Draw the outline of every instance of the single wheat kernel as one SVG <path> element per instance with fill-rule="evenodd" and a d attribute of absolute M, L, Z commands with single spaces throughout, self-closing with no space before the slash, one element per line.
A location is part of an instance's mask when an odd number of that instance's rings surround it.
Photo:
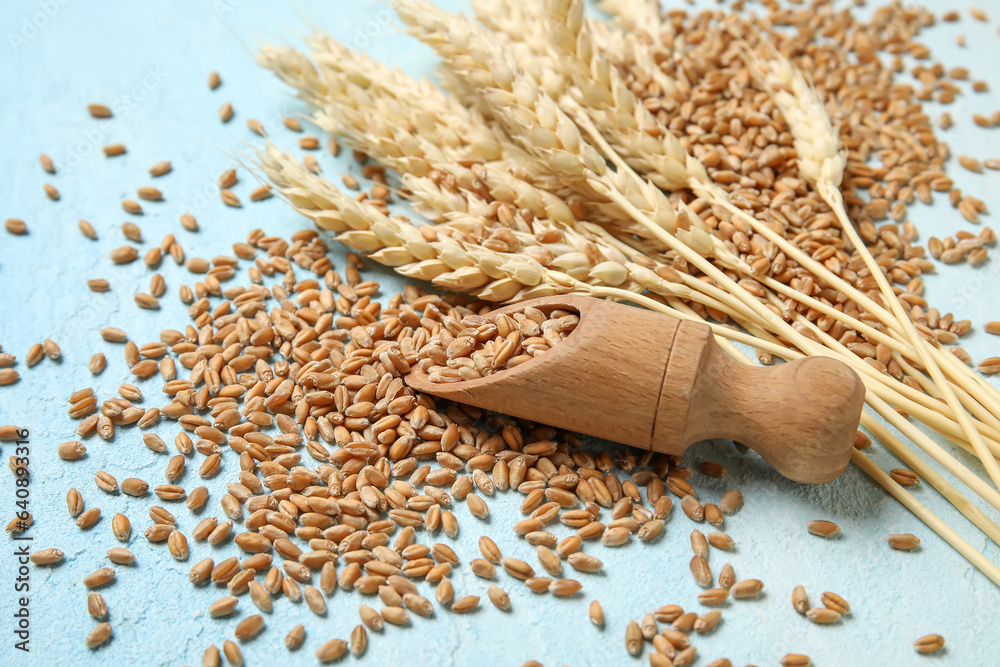
<path fill-rule="evenodd" d="M 899 484 L 905 487 L 914 486 L 920 482 L 919 476 L 914 472 L 906 469 L 898 468 L 894 468 L 889 471 L 889 475 Z"/>
<path fill-rule="evenodd" d="M 690 536 L 690 541 L 692 550 L 696 555 L 706 559 L 708 558 L 709 554 L 708 542 L 705 535 L 700 530 L 694 529 Z"/>
<path fill-rule="evenodd" d="M 23 235 L 27 233 L 28 229 L 26 224 L 23 220 L 12 218 L 5 220 L 5 228 L 8 233 L 15 235 Z"/>
<path fill-rule="evenodd" d="M 255 202 L 262 201 L 271 198 L 273 195 L 272 189 L 270 185 L 263 185 L 251 191 L 250 199 Z"/>
<path fill-rule="evenodd" d="M 100 568 L 85 576 L 82 583 L 88 588 L 98 588 L 108 584 L 115 580 L 115 570 L 106 567 Z"/>
<path fill-rule="evenodd" d="M 318 661 L 322 663 L 334 661 L 339 659 L 345 655 L 349 649 L 349 645 L 347 641 L 340 639 L 330 639 L 322 644 L 315 652 L 315 656 Z"/>
<path fill-rule="evenodd" d="M 262 615 L 258 614 L 254 614 L 241 620 L 237 625 L 234 631 L 234 636 L 243 641 L 250 639 L 257 635 L 264 627 L 264 619 Z"/>
<path fill-rule="evenodd" d="M 596 626 L 603 627 L 605 619 L 602 607 L 598 600 L 592 600 L 589 606 L 588 612 L 590 621 Z"/>
<path fill-rule="evenodd" d="M 976 173 L 982 173 L 983 169 L 983 166 L 981 161 L 970 156 L 964 155 L 960 155 L 958 158 L 960 165 L 967 170 Z"/>
<path fill-rule="evenodd" d="M 209 615 L 214 618 L 219 618 L 227 616 L 233 613 L 238 605 L 239 599 L 234 596 L 226 596 L 211 603 L 208 608 Z"/>
<path fill-rule="evenodd" d="M 253 132 L 263 137 L 267 136 L 266 130 L 261 122 L 255 119 L 249 119 L 246 123 L 248 128 Z"/>
<path fill-rule="evenodd" d="M 410 624 L 410 616 L 406 609 L 398 606 L 389 606 L 383 608 L 380 613 L 383 620 L 393 625 L 402 626 Z"/>
<path fill-rule="evenodd" d="M 697 648 L 693 646 L 688 647 L 679 651 L 675 657 L 673 663 L 674 667 L 687 667 L 695 661 L 697 657 Z"/>
<path fill-rule="evenodd" d="M 365 653 L 367 646 L 367 631 L 364 625 L 359 624 L 352 630 L 349 641 L 350 645 L 350 651 L 355 657 L 359 657 Z"/>
<path fill-rule="evenodd" d="M 571 566 L 578 571 L 585 572 L 599 572 L 603 567 L 603 563 L 596 557 L 580 552 L 576 552 L 568 555 L 567 560 Z"/>
<path fill-rule="evenodd" d="M 92 117 L 101 119 L 105 118 L 109 118 L 113 115 L 111 109 L 106 105 L 99 103 L 92 103 L 87 106 L 88 111 Z"/>
<path fill-rule="evenodd" d="M 710 532 L 707 537 L 708 542 L 714 547 L 721 550 L 732 550 L 735 546 L 735 540 L 729 535 L 725 533 L 715 532 Z"/>
<path fill-rule="evenodd" d="M 755 579 L 749 579 L 737 582 L 732 585 L 729 590 L 732 596 L 736 599 L 746 599 L 755 597 L 763 590 L 764 586 L 762 581 Z"/>
<path fill-rule="evenodd" d="M 698 585 L 704 588 L 711 586 L 712 580 L 712 573 L 706 560 L 703 556 L 695 555 L 690 562 L 690 570 L 694 579 Z"/>
<path fill-rule="evenodd" d="M 243 667 L 244 663 L 242 652 L 238 645 L 234 642 L 228 639 L 224 640 L 222 652 L 231 667 Z"/>
<path fill-rule="evenodd" d="M 472 611 L 478 607 L 479 597 L 470 595 L 462 598 L 453 602 L 450 608 L 454 613 L 464 613 Z"/>
<path fill-rule="evenodd" d="M 294 651 L 301 647 L 305 637 L 305 629 L 303 625 L 299 624 L 292 628 L 286 636 L 284 641 L 286 648 L 290 651 Z"/>
<path fill-rule="evenodd" d="M 112 532 L 119 541 L 127 543 L 129 541 L 131 534 L 131 525 L 129 519 L 124 514 L 116 513 L 112 519 Z"/>
<path fill-rule="evenodd" d="M 548 588 L 549 592 L 558 597 L 570 597 L 574 595 L 582 589 L 582 585 L 579 581 L 571 579 L 556 579 L 549 584 Z"/>
<path fill-rule="evenodd" d="M 695 623 L 694 630 L 700 634 L 706 634 L 715 630 L 722 618 L 721 610 L 714 609 L 698 617 Z"/>
<path fill-rule="evenodd" d="M 492 603 L 499 609 L 503 611 L 509 611 L 511 607 L 510 600 L 508 594 L 496 585 L 491 584 L 488 588 L 488 596 Z"/>
<path fill-rule="evenodd" d="M 88 613 L 98 621 L 106 619 L 108 612 L 107 605 L 102 595 L 96 592 L 89 592 L 87 598 L 87 605 Z"/>
<path fill-rule="evenodd" d="M 929 634 L 915 640 L 913 644 L 916 651 L 923 654 L 933 653 L 941 650 L 945 644 L 945 638 L 936 634 Z"/>
<path fill-rule="evenodd" d="M 93 649 L 102 645 L 108 641 L 112 634 L 112 626 L 106 622 L 101 622 L 87 635 L 85 643 L 88 648 Z"/>
<path fill-rule="evenodd" d="M 852 610 L 850 604 L 840 596 L 831 592 L 824 592 L 821 596 L 821 600 L 824 606 L 837 612 L 843 615 L 848 613 Z"/>
<path fill-rule="evenodd" d="M 83 501 L 80 492 L 74 488 L 70 488 L 66 497 L 67 509 L 71 517 L 77 517 L 83 510 Z"/>
<path fill-rule="evenodd" d="M 700 522 L 704 520 L 704 506 L 692 495 L 686 495 L 682 497 L 681 504 L 682 509 L 689 518 L 694 521 Z"/>
<path fill-rule="evenodd" d="M 640 626 L 636 621 L 630 620 L 626 628 L 625 641 L 626 650 L 635 657 L 641 653 L 643 645 L 643 639 Z"/>
<path fill-rule="evenodd" d="M 61 358 L 61 351 L 58 345 L 50 339 L 45 339 L 42 344 L 44 353 L 50 360 L 57 361 Z"/>
<path fill-rule="evenodd" d="M 835 523 L 825 520 L 814 520 L 807 523 L 807 529 L 810 534 L 822 537 L 827 538 L 840 533 L 840 527 Z"/>
<path fill-rule="evenodd" d="M 25 363 L 29 368 L 33 367 L 42 361 L 45 357 L 45 353 L 43 345 L 40 342 L 32 345 L 25 357 Z"/>
<path fill-rule="evenodd" d="M 220 191 L 220 197 L 224 204 L 230 207 L 236 208 L 240 208 L 242 205 L 237 195 L 227 188 Z"/>
<path fill-rule="evenodd" d="M 492 563 L 483 559 L 473 559 L 469 564 L 471 572 L 480 578 L 493 579 L 496 577 L 496 569 Z"/>
<path fill-rule="evenodd" d="M 524 580 L 534 576 L 534 570 L 530 565 L 522 560 L 507 557 L 502 559 L 501 564 L 505 571 L 512 576 Z"/>
<path fill-rule="evenodd" d="M 499 548 L 493 540 L 485 535 L 479 538 L 478 546 L 485 559 L 490 562 L 496 564 L 500 564 L 502 556 Z"/>
<path fill-rule="evenodd" d="M 167 541 L 168 545 L 168 551 L 175 560 L 182 561 L 186 561 L 189 555 L 188 544 L 185 536 L 179 530 L 174 530 L 169 536 Z"/>
<path fill-rule="evenodd" d="M 56 548 L 46 548 L 30 554 L 29 558 L 31 562 L 37 565 L 55 565 L 61 563 L 64 557 L 64 553 L 60 550 Z"/>
<path fill-rule="evenodd" d="M 316 614 L 321 616 L 326 614 L 327 608 L 325 600 L 321 591 L 310 585 L 304 586 L 304 597 L 309 608 Z"/>
<path fill-rule="evenodd" d="M 741 491 L 735 490 L 729 490 L 724 495 L 719 504 L 720 509 L 726 514 L 733 514 L 742 504 L 743 500 Z"/>
<path fill-rule="evenodd" d="M 143 186 L 138 189 L 137 193 L 140 198 L 147 201 L 161 201 L 163 198 L 162 192 L 157 188 L 149 186 Z"/>
<path fill-rule="evenodd" d="M 122 547 L 112 547 L 107 552 L 108 558 L 114 563 L 124 565 L 128 565 L 135 562 L 135 557 L 132 552 Z"/>
<path fill-rule="evenodd" d="M 725 603 L 729 598 L 730 592 L 724 588 L 713 588 L 702 591 L 698 595 L 698 599 L 701 604 L 708 605 L 716 605 Z"/>
<path fill-rule="evenodd" d="M 920 539 L 911 534 L 893 534 L 888 536 L 888 542 L 891 547 L 898 550 L 910 551 L 916 549 L 920 544 Z"/>
<path fill-rule="evenodd" d="M 170 161 L 165 160 L 156 163 L 149 168 L 149 172 L 152 177 L 158 177 L 166 175 L 172 171 L 172 165 Z"/>
<path fill-rule="evenodd" d="M 80 441 L 67 441 L 57 446 L 56 450 L 59 457 L 65 460 L 77 460 L 84 457 L 86 453 L 86 448 Z"/>

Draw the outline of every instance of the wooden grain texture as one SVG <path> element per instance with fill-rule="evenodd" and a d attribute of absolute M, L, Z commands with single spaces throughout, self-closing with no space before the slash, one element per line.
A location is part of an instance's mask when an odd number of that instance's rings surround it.
<path fill-rule="evenodd" d="M 771 367 L 752 367 L 735 362 L 717 345 L 708 326 L 690 322 L 681 322 L 664 380 L 652 445 L 653 450 L 678 455 L 695 443 L 712 438 L 732 439 L 755 450 L 782 475 L 798 482 L 819 483 L 838 478 L 848 466 L 866 390 L 861 380 L 846 364 L 830 358 L 810 357 Z"/>
<path fill-rule="evenodd" d="M 447 399 L 661 453 L 680 455 L 691 445 L 710 438 L 728 438 L 753 448 L 781 474 L 799 482 L 820 483 L 839 477 L 848 465 L 864 397 L 864 387 L 859 377 L 846 365 L 833 359 L 813 357 L 771 367 L 747 367 L 732 360 L 716 344 L 710 327 L 637 308 L 579 295 L 563 295 L 527 301 L 498 310 L 493 314 L 519 312 L 529 305 L 547 313 L 556 308 L 579 312 L 580 324 L 563 342 L 528 362 L 480 379 L 453 383 L 432 383 L 420 370 L 409 373 L 406 381 L 415 389 Z"/>

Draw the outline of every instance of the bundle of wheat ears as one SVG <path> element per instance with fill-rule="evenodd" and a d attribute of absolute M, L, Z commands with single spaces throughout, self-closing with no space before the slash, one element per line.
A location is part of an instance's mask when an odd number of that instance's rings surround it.
<path fill-rule="evenodd" d="M 409 277 L 500 304 L 570 291 L 613 299 L 711 325 L 718 339 L 738 361 L 755 363 L 732 343 L 753 347 L 761 364 L 819 354 L 847 362 L 864 380 L 867 392 L 863 426 L 997 544 L 1000 527 L 966 497 L 972 492 L 1000 511 L 1000 394 L 974 369 L 968 353 L 954 345 L 972 325 L 927 305 L 920 276 L 935 269 L 905 218 L 907 205 L 945 191 L 968 220 L 986 211 L 981 202 L 958 192 L 943 171 L 948 154 L 918 102 L 954 94 L 955 85 L 929 68 L 917 68 L 923 90 L 892 81 L 903 53 L 925 58 L 927 49 L 914 39 L 934 18 L 924 10 L 885 6 L 866 25 L 821 3 L 804 10 L 776 10 L 753 26 L 726 12 L 667 13 L 647 0 L 605 0 L 599 4 L 610 20 L 586 17 L 583 0 L 473 0 L 474 18 L 451 14 L 420 0 L 401 0 L 393 6 L 410 33 L 434 49 L 441 59 L 437 86 L 381 64 L 321 33 L 306 40 L 311 53 L 264 44 L 256 57 L 316 109 L 310 120 L 398 177 L 394 190 L 423 220 L 390 214 L 383 200 L 346 193 L 275 147 L 258 156 L 259 167 L 293 207 L 349 247 Z M 861 452 L 867 440 L 861 435 L 853 461 L 999 586 L 1000 570 Z M 931 256 L 980 263 L 995 240 L 991 229 L 931 244 Z M 989 484 L 917 426 L 918 421 L 976 457 L 993 483 Z M 983 374 L 1000 370 L 1000 360 L 991 357 L 977 364 Z M 960 491 L 941 475 L 946 471 L 967 488 Z"/>

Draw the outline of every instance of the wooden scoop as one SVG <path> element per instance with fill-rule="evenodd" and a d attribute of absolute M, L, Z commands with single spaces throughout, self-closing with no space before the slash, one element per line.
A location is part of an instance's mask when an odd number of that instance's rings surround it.
<path fill-rule="evenodd" d="M 750 367 L 732 360 L 715 342 L 710 326 L 578 294 L 528 300 L 499 310 L 492 314 L 520 312 L 529 305 L 547 313 L 556 308 L 579 313 L 580 321 L 575 330 L 552 349 L 520 365 L 478 379 L 449 383 L 432 383 L 422 371 L 412 370 L 405 379 L 413 389 L 455 401 L 640 448 L 680 456 L 694 443 L 713 438 L 731 439 L 753 448 L 782 475 L 797 482 L 818 483 L 834 480 L 844 472 L 851 455 L 865 393 L 861 380 L 846 364 L 829 358 L 809 357 L 773 367 Z"/>

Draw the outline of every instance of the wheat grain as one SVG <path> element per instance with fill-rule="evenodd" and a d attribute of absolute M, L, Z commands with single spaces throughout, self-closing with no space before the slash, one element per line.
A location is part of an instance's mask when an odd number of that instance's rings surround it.
<path fill-rule="evenodd" d="M 945 640 L 942 636 L 935 634 L 930 634 L 919 638 L 913 642 L 913 646 L 918 653 L 924 654 L 933 653 L 941 650 L 945 644 Z"/>

